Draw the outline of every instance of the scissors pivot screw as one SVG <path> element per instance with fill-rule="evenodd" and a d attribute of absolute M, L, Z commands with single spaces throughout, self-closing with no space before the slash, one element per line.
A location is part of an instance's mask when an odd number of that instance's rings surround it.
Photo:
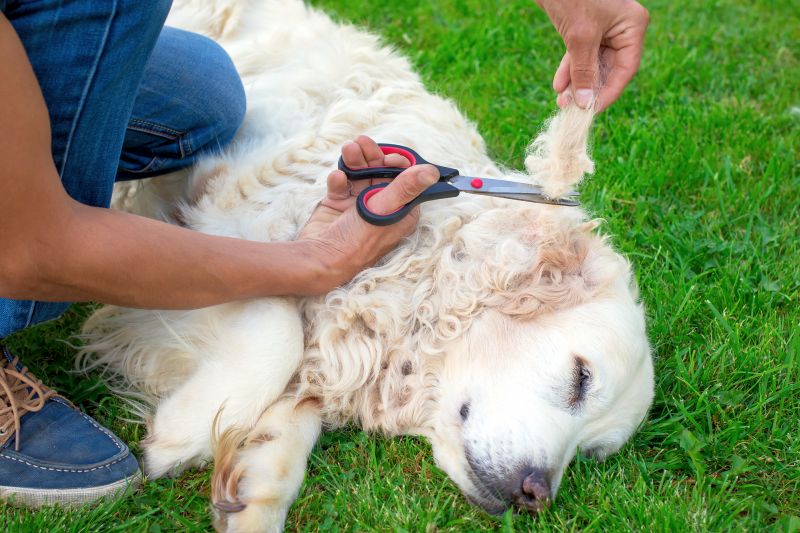
<path fill-rule="evenodd" d="M 470 184 L 473 188 L 477 189 L 481 189 L 483 186 L 483 182 L 484 181 L 479 178 L 475 178 L 471 180 Z"/>

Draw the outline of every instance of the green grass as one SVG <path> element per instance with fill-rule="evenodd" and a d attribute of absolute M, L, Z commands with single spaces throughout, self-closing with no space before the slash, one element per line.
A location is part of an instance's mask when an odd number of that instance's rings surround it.
<path fill-rule="evenodd" d="M 647 3 L 653 18 L 641 71 L 619 102 L 598 119 L 593 141 L 597 172 L 583 190 L 582 199 L 594 215 L 604 218 L 618 248 L 633 261 L 647 311 L 656 364 L 656 397 L 648 422 L 621 452 L 602 464 L 580 459 L 567 472 L 555 507 L 536 518 L 508 514 L 497 520 L 469 506 L 449 480 L 433 464 L 427 443 L 414 439 L 387 440 L 351 430 L 325 435 L 311 458 L 307 480 L 289 516 L 288 527 L 300 530 L 583 530 L 745 530 L 800 531 L 800 207 L 800 2 L 655 0 Z M 452 97 L 479 127 L 496 159 L 519 168 L 526 144 L 555 106 L 550 84 L 563 45 L 532 0 L 407 1 L 402 8 L 373 0 L 316 0 L 342 19 L 368 26 L 409 55 L 433 91 Z M 152 531 L 208 529 L 208 473 L 192 471 L 178 479 L 149 481 L 140 493 L 121 502 L 68 512 L 53 508 L 35 513 L 0 506 L 0 530 L 119 530 Z M 84 305 L 60 321 L 16 336 L 9 341 L 39 374 L 135 446 L 143 430 L 120 421 L 122 407 L 97 381 L 66 373 L 74 352 L 58 339 L 67 339 L 90 310 Z"/>

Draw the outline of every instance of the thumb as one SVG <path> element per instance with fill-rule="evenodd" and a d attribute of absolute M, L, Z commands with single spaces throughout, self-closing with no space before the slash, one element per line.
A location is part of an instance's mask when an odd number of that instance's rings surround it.
<path fill-rule="evenodd" d="M 591 35 L 582 37 L 567 44 L 570 57 L 570 76 L 575 102 L 580 108 L 587 108 L 592 102 L 598 77 L 598 64 L 600 39 Z"/>
<path fill-rule="evenodd" d="M 367 206 L 371 212 L 381 215 L 391 214 L 416 198 L 426 189 L 438 181 L 439 173 L 435 166 L 429 165 L 418 165 L 409 168 L 396 177 L 388 186 L 368 199 Z"/>

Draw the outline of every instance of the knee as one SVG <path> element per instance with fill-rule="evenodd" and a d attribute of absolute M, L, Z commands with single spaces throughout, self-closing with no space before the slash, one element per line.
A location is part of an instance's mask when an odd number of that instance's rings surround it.
<path fill-rule="evenodd" d="M 243 84 L 232 60 L 225 50 L 213 40 L 197 34 L 184 32 L 184 37 L 192 42 L 186 48 L 193 50 L 192 76 L 197 84 L 196 91 L 202 96 L 206 124 L 200 126 L 213 132 L 209 139 L 210 143 L 219 146 L 224 145 L 231 141 L 243 121 L 246 109 L 246 98 Z"/>
<path fill-rule="evenodd" d="M 215 108 L 208 111 L 215 119 L 218 139 L 223 144 L 227 144 L 234 136 L 243 122 L 246 109 L 246 97 L 242 81 L 231 58 L 219 44 L 203 36 L 206 42 L 206 63 L 210 68 L 207 79 L 208 89 L 213 95 L 210 99 Z"/>

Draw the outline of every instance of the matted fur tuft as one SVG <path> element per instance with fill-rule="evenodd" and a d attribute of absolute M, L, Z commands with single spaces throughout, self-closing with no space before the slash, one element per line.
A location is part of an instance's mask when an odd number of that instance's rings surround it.
<path fill-rule="evenodd" d="M 560 198 L 564 196 L 578 184 L 586 174 L 594 173 L 594 165 L 588 154 L 588 140 L 594 113 L 593 107 L 582 109 L 572 104 L 553 117 L 528 148 L 528 155 L 525 160 L 525 165 L 534 183 L 539 184 L 550 198 Z"/>

